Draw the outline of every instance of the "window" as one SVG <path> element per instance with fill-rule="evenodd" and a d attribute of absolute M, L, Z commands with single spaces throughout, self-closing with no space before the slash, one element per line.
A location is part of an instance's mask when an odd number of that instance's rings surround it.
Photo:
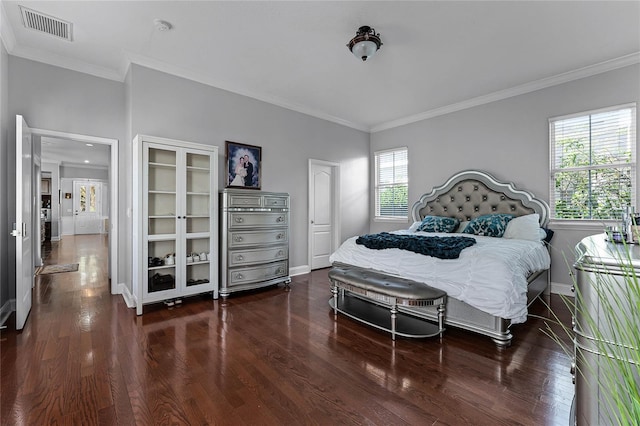
<path fill-rule="evenodd" d="M 408 216 L 408 159 L 407 148 L 398 148 L 398 149 L 376 152 L 375 157 L 375 214 L 376 218 L 387 218 L 406 219 Z"/>
<path fill-rule="evenodd" d="M 551 186 L 550 197 L 552 218 L 563 219 L 620 219 L 625 205 L 635 206 L 636 146 L 635 124 L 636 116 L 636 104 L 629 104 L 550 119 L 550 150 Z"/>

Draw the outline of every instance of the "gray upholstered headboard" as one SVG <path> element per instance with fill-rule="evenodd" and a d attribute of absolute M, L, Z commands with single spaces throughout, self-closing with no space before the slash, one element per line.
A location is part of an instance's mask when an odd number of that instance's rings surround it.
<path fill-rule="evenodd" d="M 444 185 L 435 187 L 428 193 L 423 195 L 412 207 L 412 214 L 414 221 L 419 221 L 427 215 L 454 217 L 462 221 L 468 221 L 480 215 L 498 213 L 509 213 L 518 216 L 535 213 L 540 214 L 540 225 L 545 227 L 548 221 L 550 209 L 546 202 L 537 198 L 530 192 L 516 189 L 513 183 L 502 183 L 486 172 L 470 170 L 466 170 L 453 175 Z"/>

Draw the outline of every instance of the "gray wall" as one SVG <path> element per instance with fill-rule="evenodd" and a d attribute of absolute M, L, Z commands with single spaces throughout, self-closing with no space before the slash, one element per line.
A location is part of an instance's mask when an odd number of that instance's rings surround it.
<path fill-rule="evenodd" d="M 544 200 L 549 201 L 549 151 L 548 118 L 557 116 L 631 102 L 640 102 L 640 65 L 627 67 L 518 96 L 376 133 L 371 134 L 371 156 L 376 150 L 407 145 L 409 152 L 409 199 L 411 205 L 422 194 L 433 186 L 441 183 L 458 171 L 466 169 L 480 169 L 489 172 L 499 179 L 514 182 L 517 187 L 530 190 Z M 575 226 L 553 223 L 549 226 L 557 232 L 553 241 L 551 278 L 553 282 L 569 284 L 571 280 L 565 256 L 571 264 L 574 258 L 573 247 L 584 236 L 601 232 L 603 224 L 584 224 Z M 379 223 L 372 220 L 370 224 L 371 232 L 400 228 L 405 225 Z"/>
<path fill-rule="evenodd" d="M 279 191 L 291 193 L 291 267 L 307 266 L 308 174 L 308 158 L 317 159 L 341 163 L 341 200 L 343 208 L 341 234 L 343 238 L 368 231 L 369 209 L 369 134 L 249 98 L 136 65 L 132 65 L 129 80 L 132 134 L 144 134 L 219 146 L 219 187 L 224 188 L 225 140 L 262 146 L 262 189 L 266 191 Z"/>
<path fill-rule="evenodd" d="M 101 78 L 9 55 L 9 118 L 13 117 L 17 114 L 22 114 L 30 127 L 116 139 L 122 144 L 126 135 L 125 126 L 125 89 L 122 83 Z M 129 239 L 125 229 L 121 228 L 119 234 L 119 250 L 118 269 L 119 281 L 126 279 L 126 266 L 130 261 L 126 250 Z M 10 161 L 7 168 L 9 176 L 9 223 L 15 218 L 15 189 L 15 163 Z M 126 206 L 129 188 L 128 182 L 122 181 L 119 196 L 121 206 Z M 120 161 L 124 162 L 129 155 L 126 149 L 120 149 Z M 15 123 L 9 122 L 10 136 L 15 137 Z M 15 148 L 9 143 L 9 157 L 15 156 Z M 120 217 L 127 217 L 124 208 L 119 213 Z"/>
<path fill-rule="evenodd" d="M 131 289 L 131 218 L 132 192 L 130 186 L 134 167 L 131 163 L 132 137 L 138 133 L 215 145 L 219 146 L 220 190 L 224 187 L 223 177 L 225 140 L 254 144 L 263 147 L 262 188 L 266 190 L 290 192 L 292 206 L 291 241 L 291 267 L 307 266 L 307 226 L 308 158 L 337 162 L 341 164 L 341 201 L 343 205 L 341 233 L 343 238 L 368 231 L 369 205 L 369 137 L 366 133 L 228 92 L 135 65 L 131 67 L 123 84 L 12 56 L 8 58 L 8 112 L 3 119 L 22 114 L 30 127 L 118 139 L 119 143 L 119 186 L 119 238 L 118 281 Z M 15 185 L 15 165 L 5 161 L 9 188 Z M 8 200 L 9 211 L 15 210 L 14 195 L 8 194 L 2 200 Z M 8 123 L 9 137 L 15 136 L 15 124 Z M 15 154 L 15 148 L 9 145 L 9 157 Z M 67 176 L 66 170 L 60 169 L 61 176 Z"/>
<path fill-rule="evenodd" d="M 80 167 L 76 166 L 62 165 L 60 168 L 60 178 L 83 179 L 90 179 L 103 180 L 108 181 L 109 174 L 107 168 L 89 167 Z"/>
<path fill-rule="evenodd" d="M 9 203 L 5 200 L 8 200 L 8 184 L 9 172 L 8 168 L 9 160 L 7 147 L 9 143 L 8 80 L 8 55 L 3 43 L 0 42 L 0 254 L 0 308 L 2 308 L 8 300 L 12 298 L 15 291 L 15 286 L 9 286 L 10 281 L 8 271 L 9 249 L 10 237 L 8 231 L 11 225 L 8 220 L 8 213 Z"/>

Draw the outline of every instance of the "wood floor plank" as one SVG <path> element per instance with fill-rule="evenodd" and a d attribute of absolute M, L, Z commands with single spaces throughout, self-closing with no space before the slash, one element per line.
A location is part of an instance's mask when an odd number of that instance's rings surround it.
<path fill-rule="evenodd" d="M 103 236 L 66 237 L 50 246 L 45 263 L 80 263 L 78 272 L 37 276 L 32 312 L 22 333 L 7 329 L 0 336 L 0 412 L 2 425 L 43 424 L 123 425 L 138 424 L 238 425 L 325 424 L 426 425 L 546 425 L 567 424 L 573 393 L 568 356 L 541 331 L 545 321 L 533 317 L 525 324 L 512 327 L 515 338 L 511 347 L 500 351 L 488 338 L 451 328 L 442 339 L 390 339 L 390 335 L 341 316 L 335 317 L 328 304 L 330 293 L 326 269 L 295 277 L 288 291 L 281 286 L 243 293 L 213 302 L 209 295 L 185 298 L 182 305 L 169 309 L 162 304 L 146 306 L 144 316 L 137 316 L 118 295 L 111 295 L 106 264 L 108 246 Z M 549 299 L 563 321 L 570 322 L 570 314 L 557 297 Z M 548 308 L 536 303 L 531 307 L 534 315 L 549 316 Z"/>

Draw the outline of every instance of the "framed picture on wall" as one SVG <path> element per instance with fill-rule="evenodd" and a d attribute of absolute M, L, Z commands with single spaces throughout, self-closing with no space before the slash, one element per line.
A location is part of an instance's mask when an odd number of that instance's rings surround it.
<path fill-rule="evenodd" d="M 226 187 L 234 187 L 252 189 L 261 189 L 261 147 L 234 142 L 226 141 L 226 161 L 227 165 L 226 174 Z"/>

